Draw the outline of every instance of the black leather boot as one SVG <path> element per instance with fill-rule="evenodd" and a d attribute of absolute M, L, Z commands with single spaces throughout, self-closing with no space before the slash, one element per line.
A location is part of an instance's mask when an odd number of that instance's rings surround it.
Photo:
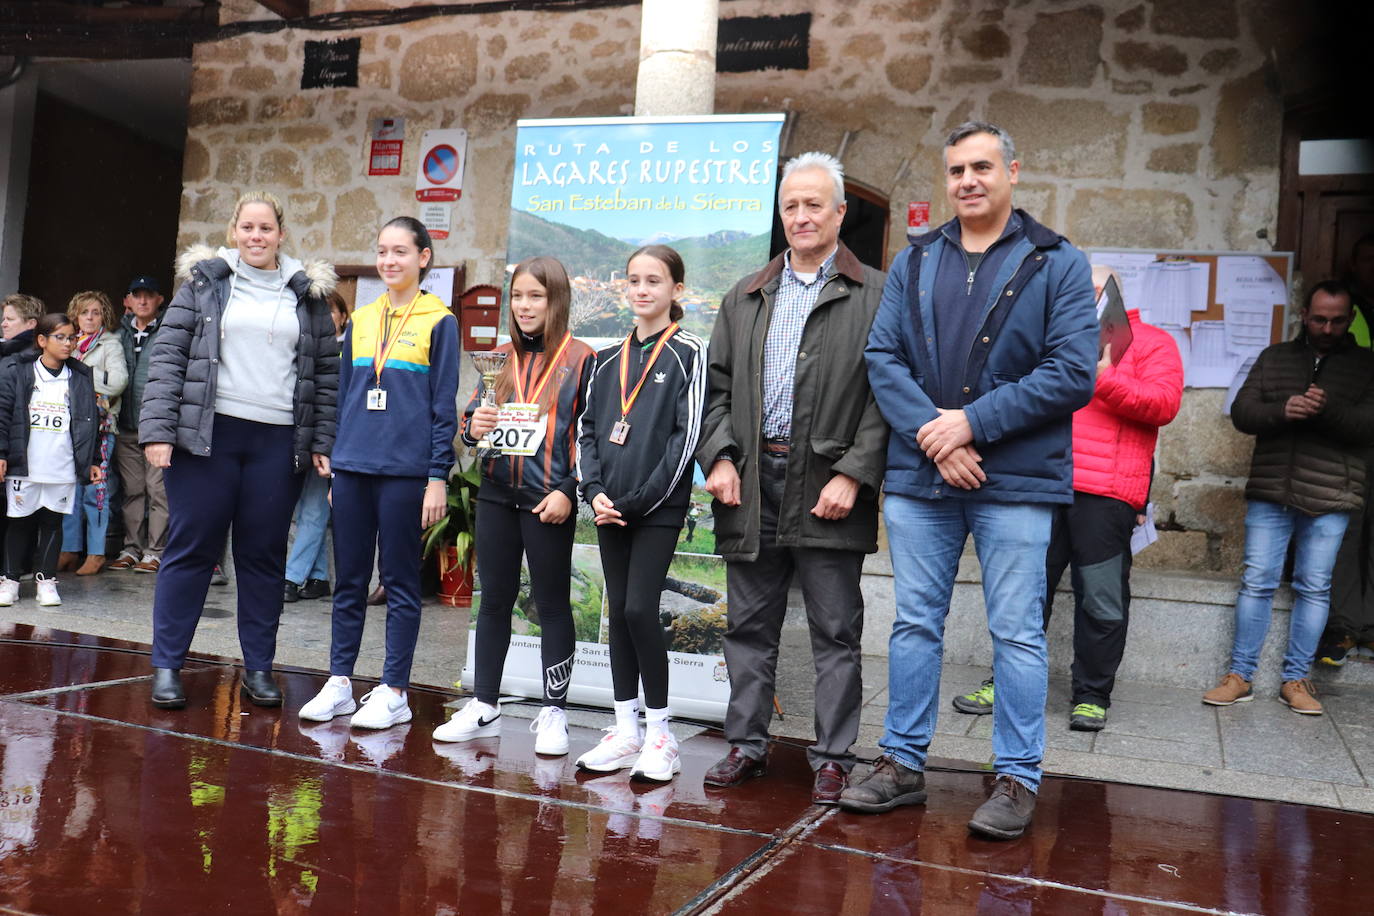
<path fill-rule="evenodd" d="M 174 709 L 183 708 L 186 704 L 186 697 L 181 683 L 180 670 L 176 669 L 154 667 L 151 691 L 151 703 L 159 708 Z"/>
<path fill-rule="evenodd" d="M 283 695 L 280 689 L 273 679 L 270 671 L 263 671 L 245 670 L 241 679 L 241 689 L 244 695 L 255 705 L 265 707 L 279 707 L 282 703 Z"/>

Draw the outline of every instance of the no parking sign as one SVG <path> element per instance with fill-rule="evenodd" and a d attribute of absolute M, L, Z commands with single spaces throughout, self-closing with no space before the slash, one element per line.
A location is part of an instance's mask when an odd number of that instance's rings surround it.
<path fill-rule="evenodd" d="M 416 186 L 416 199 L 423 202 L 454 201 L 461 197 L 463 169 L 465 165 L 467 133 L 464 129 L 456 128 L 426 131 L 423 135 Z"/>

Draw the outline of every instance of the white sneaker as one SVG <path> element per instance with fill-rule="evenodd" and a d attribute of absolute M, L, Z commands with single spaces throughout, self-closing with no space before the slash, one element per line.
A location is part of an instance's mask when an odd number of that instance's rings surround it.
<path fill-rule="evenodd" d="M 387 685 L 379 685 L 362 697 L 362 707 L 352 716 L 351 725 L 355 728 L 382 729 L 411 721 L 412 714 L 406 697 L 398 694 Z"/>
<path fill-rule="evenodd" d="M 577 767 L 594 772 L 612 772 L 635 763 L 643 747 L 643 739 L 636 728 L 635 734 L 622 735 L 614 725 L 605 729 L 606 735 L 596 746 L 582 754 L 576 761 Z"/>
<path fill-rule="evenodd" d="M 544 706 L 537 717 L 531 722 L 530 731 L 536 734 L 535 749 L 537 754 L 552 756 L 567 755 L 569 748 L 566 713 L 562 708 L 553 706 Z"/>
<path fill-rule="evenodd" d="M 328 721 L 339 715 L 348 715 L 355 712 L 357 705 L 353 698 L 350 679 L 345 676 L 332 676 L 325 683 L 321 690 L 309 701 L 300 708 L 299 717 L 304 720 L 319 722 Z"/>
<path fill-rule="evenodd" d="M 15 604 L 18 598 L 19 586 L 19 581 L 4 577 L 0 577 L 0 606 L 11 606 Z"/>
<path fill-rule="evenodd" d="M 38 573 L 36 580 L 37 601 L 38 605 L 47 607 L 60 605 L 62 603 L 57 590 L 57 580 L 44 577 Z"/>
<path fill-rule="evenodd" d="M 433 740 L 444 742 L 466 741 L 476 738 L 494 737 L 500 735 L 500 709 L 473 698 L 451 717 L 449 721 L 437 727 L 433 733 Z"/>
<path fill-rule="evenodd" d="M 631 779 L 659 782 L 665 782 L 672 779 L 681 769 L 677 740 L 668 729 L 661 729 L 651 736 L 638 758 L 631 773 Z"/>

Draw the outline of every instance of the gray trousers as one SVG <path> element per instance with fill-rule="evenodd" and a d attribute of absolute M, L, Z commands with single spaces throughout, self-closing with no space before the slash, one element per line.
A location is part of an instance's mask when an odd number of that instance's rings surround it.
<path fill-rule="evenodd" d="M 169 515 L 162 469 L 153 466 L 146 461 L 136 432 L 118 431 L 116 435 L 115 457 L 123 493 L 122 515 L 125 530 L 123 552 L 140 557 L 151 555 L 159 558 L 165 548 Z"/>
<path fill-rule="evenodd" d="M 850 749 L 858 734 L 862 699 L 861 644 L 864 605 L 860 584 L 863 554 L 857 551 L 779 547 L 774 539 L 787 457 L 761 454 L 761 512 L 760 555 L 755 562 L 727 562 L 728 613 L 724 652 L 732 688 L 723 731 L 731 745 L 756 758 L 765 755 L 769 738 L 768 727 L 772 715 L 779 642 L 787 606 L 787 595 L 794 573 L 799 577 L 808 618 L 816 677 L 815 700 L 815 744 L 807 750 L 812 769 L 833 761 L 849 771 L 856 760 Z"/>

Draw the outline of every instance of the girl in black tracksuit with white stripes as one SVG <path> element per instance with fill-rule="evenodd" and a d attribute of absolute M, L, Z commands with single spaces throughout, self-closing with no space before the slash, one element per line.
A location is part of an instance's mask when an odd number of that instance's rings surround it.
<path fill-rule="evenodd" d="M 700 430 L 706 392 L 707 349 L 704 340 L 677 327 L 683 311 L 676 300 L 683 290 L 684 268 L 680 255 L 669 246 L 647 245 L 634 252 L 627 265 L 627 294 L 637 325 L 621 344 L 599 351 L 579 423 L 578 474 L 581 492 L 595 512 L 609 611 L 609 643 L 616 721 L 601 743 L 578 758 L 579 767 L 605 773 L 633 764 L 632 777 L 656 781 L 670 780 L 680 769 L 677 744 L 668 727 L 668 659 L 659 613 L 660 595 L 690 501 L 692 461 Z M 639 734 L 637 703 L 641 680 L 646 704 L 647 734 Z"/>

